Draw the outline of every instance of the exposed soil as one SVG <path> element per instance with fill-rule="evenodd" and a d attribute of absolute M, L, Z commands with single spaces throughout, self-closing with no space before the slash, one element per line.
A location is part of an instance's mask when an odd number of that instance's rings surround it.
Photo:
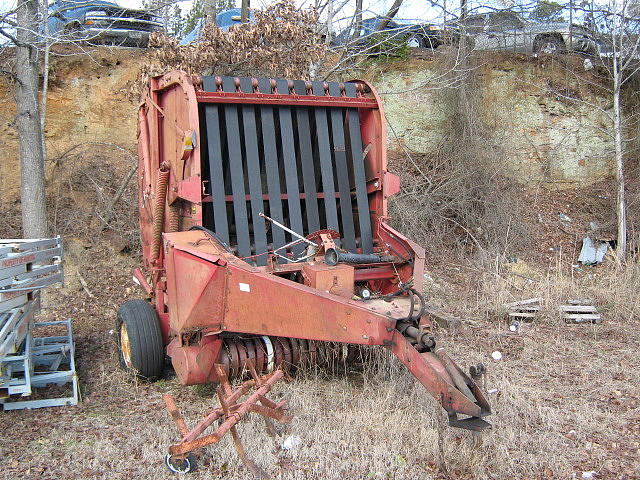
<path fill-rule="evenodd" d="M 143 50 L 101 47 L 89 52 L 73 52 L 69 48 L 58 52 L 53 58 L 47 106 L 45 137 L 49 161 L 53 162 L 70 148 L 80 144 L 112 143 L 135 151 L 137 124 L 136 105 L 126 97 L 127 84 L 137 77 L 138 64 L 145 54 Z M 4 75 L 0 80 L 0 148 L 3 153 L 2 175 L 0 175 L 0 208 L 5 201 L 13 200 L 19 188 L 19 173 L 17 135 L 14 125 L 15 107 L 12 85 Z"/>

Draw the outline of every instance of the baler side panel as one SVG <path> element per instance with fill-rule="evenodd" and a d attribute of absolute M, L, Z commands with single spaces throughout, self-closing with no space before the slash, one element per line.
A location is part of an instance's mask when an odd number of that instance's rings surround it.
<path fill-rule="evenodd" d="M 287 224 L 296 232 L 303 232 L 303 223 L 298 176 L 295 146 L 294 127 L 292 113 L 292 108 L 287 105 L 276 108 L 279 117 L 282 163 L 284 168 L 280 171 L 284 173 L 284 185 L 286 185 L 288 218 Z M 288 94 L 288 81 L 284 79 L 276 80 L 278 94 Z M 294 257 L 300 256 L 303 249 L 303 245 L 296 245 L 293 250 Z"/>
<path fill-rule="evenodd" d="M 254 242 L 253 248 L 257 254 L 267 252 L 267 247 L 266 226 L 263 218 L 259 214 L 264 212 L 263 190 L 262 187 L 257 125 L 256 112 L 254 105 L 243 105 L 241 108 L 243 126 L 246 166 L 250 196 L 250 205 L 252 225 L 252 231 Z M 251 79 L 242 77 L 240 86 L 241 90 L 246 93 L 252 93 L 253 89 Z M 258 265 L 266 265 L 267 255 L 262 255 L 254 259 Z"/>
<path fill-rule="evenodd" d="M 281 185 L 280 172 L 278 166 L 278 158 L 274 112 L 272 107 L 264 106 L 259 110 L 262 133 L 262 140 L 264 160 L 264 168 L 266 176 L 266 181 L 268 193 L 268 208 L 269 216 L 280 223 L 284 223 L 283 208 L 281 198 L 282 189 Z M 283 245 L 286 243 L 285 238 L 285 232 L 281 229 L 271 229 L 270 236 L 272 244 L 277 245 Z M 269 79 L 260 77 L 258 85 L 260 91 L 271 91 Z M 281 263 L 285 260 L 279 259 Z"/>
<path fill-rule="evenodd" d="M 230 331 L 264 335 L 283 336 L 325 341 L 333 341 L 360 344 L 379 345 L 391 336 L 387 329 L 391 330 L 395 325 L 395 321 L 373 313 L 344 299 L 273 275 L 251 272 L 231 264 L 227 288 L 226 311 L 223 329 Z"/>
<path fill-rule="evenodd" d="M 220 133 L 220 114 L 218 105 L 205 105 L 203 113 L 205 125 L 202 131 L 207 134 L 202 141 L 206 141 L 207 149 L 207 156 L 209 167 L 209 187 L 212 191 L 225 192 L 224 179 L 224 172 L 222 162 L 222 141 Z M 224 243 L 229 244 L 230 240 L 227 211 L 225 199 L 225 195 L 216 195 L 212 197 L 213 215 L 214 222 L 212 226 Z"/>
<path fill-rule="evenodd" d="M 177 249 L 169 244 L 166 247 L 167 291 L 170 329 L 175 334 L 187 331 L 194 331 L 205 327 L 209 329 L 220 330 L 224 317 L 226 273 L 225 267 Z"/>
<path fill-rule="evenodd" d="M 349 162 L 352 166 L 353 179 L 352 184 L 355 188 L 357 209 L 355 211 L 357 216 L 359 229 L 360 245 L 362 253 L 368 254 L 373 252 L 373 242 L 371 220 L 366 184 L 364 153 L 361 134 L 359 117 L 356 109 L 346 109 L 347 131 L 346 139 L 349 145 L 347 149 Z M 345 93 L 347 97 L 356 98 L 356 86 L 352 83 L 345 83 Z"/>
<path fill-rule="evenodd" d="M 387 197 L 383 193 L 386 181 L 387 159 L 386 144 L 387 146 L 386 123 L 384 113 L 383 104 L 374 87 L 362 81 L 378 103 L 378 109 L 362 109 L 358 110 L 362 140 L 366 154 L 364 161 L 369 203 L 373 229 L 373 238 L 379 238 L 378 229 L 381 221 L 387 220 Z"/>
<path fill-rule="evenodd" d="M 314 118 L 316 127 L 317 149 L 317 156 L 320 167 L 322 183 L 322 190 L 324 194 L 324 209 L 327 228 L 339 231 L 335 184 L 334 181 L 329 133 L 327 109 L 323 108 L 314 108 Z M 313 87 L 313 93 L 316 95 L 324 95 L 324 90 L 322 82 L 317 81 L 312 83 Z"/>
<path fill-rule="evenodd" d="M 312 148 L 312 141 L 311 137 L 312 133 L 309 114 L 314 110 L 306 107 L 300 107 L 296 109 L 296 117 L 298 129 L 299 148 L 303 177 L 303 181 L 305 197 L 304 205 L 307 212 L 308 226 L 308 230 L 312 232 L 320 229 L 320 219 L 318 205 L 316 176 Z M 304 81 L 295 79 L 294 84 L 295 93 L 298 95 L 306 95 L 306 86 Z"/>

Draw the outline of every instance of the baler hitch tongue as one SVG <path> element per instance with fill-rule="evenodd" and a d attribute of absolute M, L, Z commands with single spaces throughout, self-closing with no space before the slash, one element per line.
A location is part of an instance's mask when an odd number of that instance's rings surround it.
<path fill-rule="evenodd" d="M 479 386 L 454 363 L 441 347 L 431 351 L 419 353 L 400 332 L 396 331 L 393 340 L 391 350 L 408 369 L 439 402 L 449 415 L 449 426 L 476 431 L 480 431 L 491 428 L 491 424 L 482 418 L 491 414 L 491 408 Z"/>

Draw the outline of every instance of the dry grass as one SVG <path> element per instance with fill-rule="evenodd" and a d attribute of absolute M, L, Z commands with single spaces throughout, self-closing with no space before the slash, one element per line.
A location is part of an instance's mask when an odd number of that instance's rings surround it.
<path fill-rule="evenodd" d="M 471 433 L 447 428 L 439 435 L 443 414 L 430 397 L 396 361 L 378 353 L 366 370 L 331 377 L 311 372 L 277 386 L 271 396 L 288 398 L 294 422 L 279 428 L 280 437 L 269 439 L 259 418 L 252 418 L 239 428 L 250 455 L 276 478 L 286 479 L 405 478 L 505 479 L 568 478 L 594 469 L 600 478 L 623 479 L 639 478 L 640 412 L 638 370 L 640 366 L 636 295 L 640 278 L 637 266 L 622 270 L 601 266 L 595 279 L 540 275 L 540 282 L 522 282 L 520 292 L 512 287 L 519 277 L 500 269 L 479 278 L 461 308 L 474 317 L 474 324 L 458 331 L 440 331 L 441 342 L 464 368 L 483 360 L 489 367 L 485 387 L 499 389 L 491 397 L 493 430 L 483 435 L 480 445 Z M 55 292 L 45 316 L 55 318 L 74 316 L 77 352 L 84 401 L 79 407 L 2 413 L 3 430 L 0 434 L 0 466 L 6 479 L 111 478 L 170 478 L 161 460 L 167 446 L 177 438 L 175 428 L 164 410 L 161 394 L 171 392 L 192 425 L 212 403 L 211 390 L 200 387 L 180 387 L 173 377 L 153 384 L 139 382 L 118 370 L 110 332 L 116 306 L 135 291 L 127 292 L 128 272 L 135 259 L 98 247 L 74 253 L 74 261 L 99 260 L 82 272 L 98 298 L 90 299 L 74 284 Z M 200 452 L 201 469 L 189 478 L 252 478 L 239 461 L 227 438 L 220 445 Z M 511 333 L 500 316 L 500 303 L 513 298 L 514 293 L 522 298 L 540 293 L 546 297 L 546 314 L 518 334 Z M 566 326 L 554 314 L 557 302 L 570 296 L 594 296 L 606 319 L 602 325 Z M 299 436 L 303 443 L 291 452 L 279 447 L 288 435 Z M 500 350 L 505 357 L 498 363 L 489 359 L 493 350 Z M 116 266 L 103 280 L 107 263 Z"/>

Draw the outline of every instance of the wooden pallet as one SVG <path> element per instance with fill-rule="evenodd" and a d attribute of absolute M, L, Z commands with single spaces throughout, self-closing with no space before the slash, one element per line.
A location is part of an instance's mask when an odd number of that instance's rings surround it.
<path fill-rule="evenodd" d="M 561 305 L 559 308 L 563 319 L 566 323 L 573 324 L 578 324 L 587 323 L 598 324 L 602 322 L 602 319 L 592 301 L 587 299 L 583 299 L 581 300 L 569 300 L 566 305 Z"/>
<path fill-rule="evenodd" d="M 530 298 L 532 299 L 523 300 L 505 304 L 502 305 L 507 311 L 507 315 L 510 321 L 515 321 L 532 322 L 541 309 L 542 298 Z"/>

